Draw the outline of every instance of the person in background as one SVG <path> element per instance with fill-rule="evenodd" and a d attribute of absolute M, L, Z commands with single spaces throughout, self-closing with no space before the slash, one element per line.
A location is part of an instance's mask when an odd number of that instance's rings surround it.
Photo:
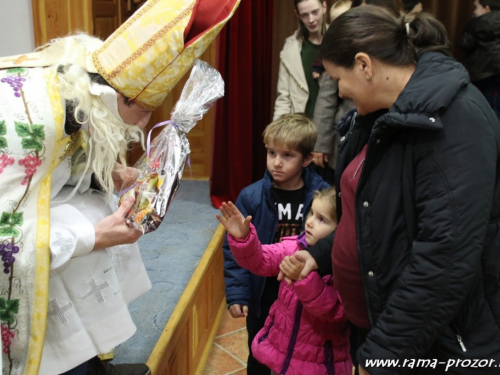
<path fill-rule="evenodd" d="M 318 135 L 313 154 L 314 169 L 330 184 L 334 184 L 335 178 L 336 159 L 339 139 L 336 129 L 336 125 L 354 105 L 351 100 L 347 98 L 343 99 L 338 96 L 338 85 L 326 74 L 321 77 L 320 88 L 314 112 L 313 121 L 317 128 Z M 341 14 L 348 10 L 351 5 L 351 1 L 345 0 L 340 0 L 333 4 L 330 10 L 330 20 L 332 22 Z M 320 67 L 324 70 L 322 62 Z"/>
<path fill-rule="evenodd" d="M 352 0 L 337 0 L 331 7 L 329 13 L 330 18 L 330 22 L 332 22 L 339 16 L 351 8 L 352 4 Z"/>
<path fill-rule="evenodd" d="M 362 6 L 344 13 L 330 27 L 325 35 L 321 50 L 324 65 L 329 75 L 338 82 L 340 96 L 353 98 L 358 113 L 340 145 L 337 174 L 337 205 L 339 221 L 334 240 L 328 236 L 306 251 L 294 253 L 307 263 L 301 276 L 307 275 L 309 269 L 318 269 L 322 275 L 331 253 L 335 284 L 342 300 L 347 318 L 358 327 L 357 368 L 360 374 L 418 373 L 427 375 L 429 368 L 405 368 L 403 364 L 415 359 L 434 361 L 433 373 L 478 374 L 498 374 L 496 367 L 473 368 L 456 365 L 461 361 L 470 363 L 478 359 L 492 363 L 500 362 L 500 246 L 500 123 L 482 94 L 470 81 L 466 69 L 451 57 L 450 45 L 444 26 L 428 14 L 420 13 L 407 25 L 380 7 Z M 382 358 L 396 361 L 401 367 L 378 366 L 368 361 Z"/>
<path fill-rule="evenodd" d="M 349 328 L 331 275 L 320 277 L 315 271 L 303 279 L 298 278 L 305 263 L 296 262 L 292 255 L 298 250 L 314 244 L 321 238 L 332 232 L 337 225 L 335 188 L 330 188 L 325 190 L 315 192 L 311 208 L 305 223 L 305 230 L 298 236 L 284 237 L 281 242 L 269 245 L 262 245 L 251 222 L 251 216 L 244 217 L 238 209 L 230 202 L 222 204 L 217 218 L 227 230 L 230 249 L 238 264 L 256 274 L 269 277 L 276 277 L 282 267 L 288 277 L 294 280 L 290 286 L 282 280 L 278 299 L 272 306 L 264 326 L 253 340 L 252 351 L 256 359 L 272 369 L 272 374 L 323 374 L 352 375 L 352 363 L 349 353 Z"/>
<path fill-rule="evenodd" d="M 423 11 L 423 6 L 420 0 L 403 0 L 404 11 L 406 15 L 406 19 L 410 20 L 412 19 L 418 14 Z"/>
<path fill-rule="evenodd" d="M 294 0 L 295 12 L 300 27 L 294 34 L 287 38 L 280 54 L 280 62 L 278 75 L 277 94 L 273 117 L 274 121 L 283 114 L 296 113 L 303 113 L 312 120 L 316 101 L 320 87 L 319 80 L 313 78 L 313 64 L 318 55 L 319 47 L 327 27 L 326 18 L 326 2 L 319 0 Z"/>
<path fill-rule="evenodd" d="M 463 35 L 460 41 L 460 46 L 466 51 L 465 64 L 469 72 L 472 83 L 476 85 L 486 98 L 488 102 L 495 112 L 500 121 L 500 0 L 475 0 L 473 18 L 469 21 L 465 27 Z"/>
<path fill-rule="evenodd" d="M 311 154 L 316 140 L 316 129 L 313 123 L 302 114 L 288 114 L 282 116 L 268 125 L 264 131 L 263 136 L 267 151 L 267 169 L 264 178 L 243 189 L 236 200 L 236 206 L 245 217 L 250 215 L 260 241 L 265 244 L 279 243 L 282 237 L 297 235 L 302 231 L 304 215 L 308 212 L 311 206 L 314 190 L 323 190 L 329 187 L 315 172 L 308 168 L 312 158 Z M 249 355 L 247 365 L 247 374 L 260 375 L 270 374 L 270 370 L 255 359 L 252 350 L 252 340 L 263 327 L 271 306 L 278 296 L 279 283 L 275 277 L 265 277 L 254 274 L 237 264 L 232 254 L 226 237 L 223 247 L 226 300 L 230 314 L 234 318 L 246 317 L 248 336 Z"/>
<path fill-rule="evenodd" d="M 321 75 L 320 87 L 314 112 L 313 120 L 318 130 L 318 138 L 313 155 L 314 170 L 323 177 L 328 183 L 333 184 L 335 180 L 335 171 L 337 160 L 336 156 L 338 149 L 338 138 L 335 131 L 335 127 L 343 117 L 347 114 L 349 110 L 353 110 L 354 106 L 349 98 L 338 98 L 337 89 L 337 85 L 326 75 Z M 399 17 L 403 12 L 403 5 L 401 0 L 354 0 L 351 6 L 356 7 L 366 5 L 372 5 L 384 7 L 396 17 Z M 345 7 L 340 7 L 340 9 L 345 9 Z"/>
<path fill-rule="evenodd" d="M 329 12 L 330 22 L 332 22 L 341 14 L 349 9 L 350 9 L 352 3 L 351 0 L 339 0 L 332 5 Z M 313 79 L 319 79 L 321 75 L 325 70 L 322 63 L 321 57 L 319 55 L 314 62 L 313 67 Z"/>
<path fill-rule="evenodd" d="M 351 9 L 363 5 L 369 5 L 380 6 L 388 10 L 394 17 L 398 17 L 404 14 L 404 9 L 403 5 L 402 0 L 353 0 Z"/>

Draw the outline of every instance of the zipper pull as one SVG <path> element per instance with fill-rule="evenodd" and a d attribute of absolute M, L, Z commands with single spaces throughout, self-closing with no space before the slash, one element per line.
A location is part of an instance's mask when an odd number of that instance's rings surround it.
<path fill-rule="evenodd" d="M 464 344 L 460 335 L 456 334 L 457 339 L 463 351 L 463 352 L 467 352 L 467 350 Z"/>

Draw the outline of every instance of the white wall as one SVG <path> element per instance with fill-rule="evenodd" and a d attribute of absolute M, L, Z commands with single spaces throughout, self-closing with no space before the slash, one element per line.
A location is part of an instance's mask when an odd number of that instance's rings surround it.
<path fill-rule="evenodd" d="M 32 8 L 32 0 L 0 0 L 0 56 L 8 56 L 31 52 L 35 47 Z"/>

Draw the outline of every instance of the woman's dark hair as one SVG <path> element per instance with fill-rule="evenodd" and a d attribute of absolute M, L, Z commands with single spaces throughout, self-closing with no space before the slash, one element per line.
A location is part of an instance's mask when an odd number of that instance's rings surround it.
<path fill-rule="evenodd" d="M 299 26 L 298 39 L 301 41 L 308 40 L 309 38 L 309 32 L 302 21 L 301 22 L 300 17 L 298 18 Z M 326 31 L 327 27 L 326 18 L 328 12 L 325 12 L 325 13 L 322 18 L 321 29 L 321 35 L 324 35 Z M 294 0 L 294 6 L 297 13 L 298 14 L 299 13 L 298 8 L 298 4 L 306 0 Z M 324 0 L 316 0 L 321 4 L 319 5 L 323 6 L 323 4 Z"/>
<path fill-rule="evenodd" d="M 365 6 L 352 9 L 344 13 L 333 22 L 324 36 L 320 49 L 320 54 L 323 59 L 345 68 L 353 68 L 356 53 L 363 52 L 389 65 L 400 66 L 416 63 L 421 54 L 431 51 L 439 51 L 451 57 L 450 43 L 448 39 L 446 30 L 440 22 L 428 14 L 422 12 L 407 25 L 403 17 L 396 19 L 386 10 L 377 6 Z"/>
<path fill-rule="evenodd" d="M 351 8 L 357 7 L 363 4 L 368 5 L 381 6 L 388 10 L 393 16 L 398 17 L 404 12 L 403 3 L 399 0 L 354 0 L 352 3 Z"/>

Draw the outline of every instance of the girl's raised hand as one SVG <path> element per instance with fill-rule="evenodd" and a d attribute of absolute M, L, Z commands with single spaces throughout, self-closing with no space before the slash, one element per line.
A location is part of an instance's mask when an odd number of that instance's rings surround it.
<path fill-rule="evenodd" d="M 252 218 L 251 216 L 244 217 L 238 209 L 233 203 L 229 201 L 230 202 L 223 202 L 221 207 L 219 209 L 222 215 L 216 214 L 218 220 L 225 228 L 228 233 L 235 238 L 240 239 L 246 238 L 249 232 L 250 223 Z"/>

